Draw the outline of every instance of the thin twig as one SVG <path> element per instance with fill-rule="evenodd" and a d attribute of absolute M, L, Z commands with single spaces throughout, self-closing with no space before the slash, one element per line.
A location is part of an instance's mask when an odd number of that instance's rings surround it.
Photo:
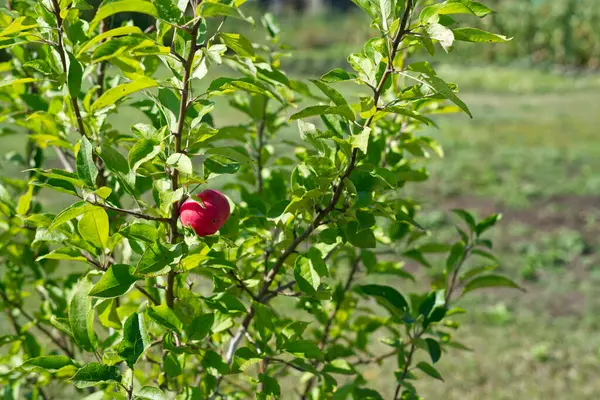
<path fill-rule="evenodd" d="M 55 146 L 54 149 L 56 153 L 57 157 L 61 163 L 64 169 L 69 172 L 74 172 L 74 168 L 73 167 L 67 158 L 64 152 L 59 148 Z"/>
<path fill-rule="evenodd" d="M 87 202 L 93 205 L 101 207 L 105 209 L 123 214 L 131 215 L 141 219 L 158 221 L 165 222 L 169 222 L 171 219 L 163 217 L 158 217 L 146 214 L 132 210 L 124 209 L 109 205 L 105 203 L 101 203 L 94 201 L 85 199 Z"/>
<path fill-rule="evenodd" d="M 138 285 L 135 285 L 136 289 L 137 289 L 144 295 L 155 305 L 160 305 L 160 301 L 158 300 L 144 288 Z"/>
<path fill-rule="evenodd" d="M 257 174 L 258 194 L 262 193 L 263 187 L 263 181 L 262 172 L 263 168 L 262 157 L 262 153 L 264 145 L 264 132 L 266 127 L 267 113 L 268 99 L 265 95 L 263 110 L 261 119 L 257 129 Z"/>
<path fill-rule="evenodd" d="M 81 254 L 87 261 L 89 263 L 100 270 L 105 271 L 109 268 L 104 266 L 103 265 L 92 258 L 91 256 L 84 253 L 81 253 Z"/>
<path fill-rule="evenodd" d="M 365 365 L 374 363 L 378 363 L 384 360 L 397 354 L 399 352 L 395 349 L 381 355 L 372 357 L 365 359 L 360 358 L 355 362 L 351 364 L 355 366 L 361 365 Z"/>
<path fill-rule="evenodd" d="M 229 271 L 229 275 L 239 284 L 237 286 L 239 287 L 247 293 L 252 299 L 256 301 L 257 299 L 256 295 L 252 292 L 241 278 L 236 275 L 234 271 Z"/>

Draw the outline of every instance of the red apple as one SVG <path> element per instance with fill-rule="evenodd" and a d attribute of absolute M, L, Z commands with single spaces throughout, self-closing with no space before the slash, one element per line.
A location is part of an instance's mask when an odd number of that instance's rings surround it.
<path fill-rule="evenodd" d="M 180 208 L 180 219 L 183 225 L 192 227 L 198 236 L 205 236 L 214 234 L 224 225 L 230 214 L 230 207 L 227 199 L 221 192 L 214 190 L 208 189 L 196 195 L 203 204 L 190 199 L 185 201 Z"/>

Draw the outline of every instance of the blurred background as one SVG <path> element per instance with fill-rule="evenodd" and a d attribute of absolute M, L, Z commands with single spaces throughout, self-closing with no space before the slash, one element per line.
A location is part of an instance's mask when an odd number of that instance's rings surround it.
<path fill-rule="evenodd" d="M 483 20 L 469 18 L 470 24 L 515 38 L 506 44 L 480 46 L 460 43 L 448 56 L 440 52 L 430 60 L 444 79 L 459 85 L 462 97 L 474 113 L 474 121 L 464 116 L 438 117 L 439 130 L 425 132 L 440 141 L 445 150 L 445 160 L 431 160 L 429 181 L 405 190 L 425 204 L 420 222 L 442 239 L 456 235 L 448 210 L 460 206 L 481 216 L 500 211 L 505 217 L 493 234 L 502 273 L 517 279 L 527 289 L 526 293 L 499 290 L 483 292 L 458 305 L 477 310 L 459 318 L 462 341 L 474 351 L 454 349 L 436 365 L 447 382 L 427 380 L 419 386 L 425 399 L 600 399 L 600 256 L 600 25 L 600 0 L 488 0 L 484 3 L 499 13 Z M 296 77 L 313 77 L 346 64 L 347 54 L 358 51 L 373 34 L 366 19 L 349 0 L 250 0 L 249 7 L 263 7 L 278 15 L 283 43 L 288 45 L 293 56 L 282 60 L 284 70 Z M 389 373 L 395 366 L 388 364 L 368 370 L 365 377 L 389 397 L 395 385 Z M 6 152 L 25 148 L 21 138 L 0 135 L 0 146 Z M 5 157 L 0 157 L 0 176 L 17 173 Z M 215 120 L 237 116 L 226 107 L 217 108 Z M 262 31 L 236 25 L 228 29 L 247 29 L 246 35 L 263 38 Z M 125 130 L 135 121 L 132 115 L 119 117 Z M 288 129 L 289 136 L 298 134 L 294 125 Z"/>

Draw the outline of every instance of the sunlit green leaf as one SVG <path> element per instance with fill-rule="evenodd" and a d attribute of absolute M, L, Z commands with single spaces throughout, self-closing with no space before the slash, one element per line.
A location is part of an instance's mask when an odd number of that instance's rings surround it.
<path fill-rule="evenodd" d="M 148 77 L 138 77 L 137 79 L 129 83 L 123 84 L 110 89 L 103 93 L 101 97 L 94 102 L 91 107 L 92 111 L 97 111 L 103 108 L 114 105 L 121 99 L 131 94 L 141 90 L 158 86 L 158 82 Z"/>
<path fill-rule="evenodd" d="M 92 288 L 89 293 L 90 296 L 107 298 L 118 297 L 127 293 L 138 278 L 133 275 L 135 267 L 123 264 L 114 264 L 106 271 L 104 273 L 99 281 Z"/>
<path fill-rule="evenodd" d="M 87 295 L 93 286 L 92 282 L 88 275 L 77 283 L 74 289 L 72 298 L 70 303 L 68 317 L 75 340 L 79 346 L 88 351 L 92 352 L 96 349 L 97 343 L 97 338 L 94 329 L 94 311 L 92 307 L 92 298 Z"/>
<path fill-rule="evenodd" d="M 104 19 L 118 13 L 126 12 L 141 13 L 149 15 L 158 19 L 158 12 L 155 6 L 151 2 L 142 0 L 118 0 L 112 2 L 106 3 L 98 9 L 90 25 L 90 32 L 92 32 L 97 25 Z"/>
<path fill-rule="evenodd" d="M 78 231 L 82 237 L 84 239 L 95 246 L 103 249 L 107 248 L 109 237 L 109 220 L 106 211 L 101 208 L 97 207 L 85 213 L 78 223 Z"/>

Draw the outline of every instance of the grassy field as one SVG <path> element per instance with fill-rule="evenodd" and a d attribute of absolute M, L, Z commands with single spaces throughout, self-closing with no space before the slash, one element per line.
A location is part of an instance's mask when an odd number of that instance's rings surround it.
<path fill-rule="evenodd" d="M 463 99 L 471 106 L 475 119 L 458 116 L 439 118 L 440 129 L 430 133 L 442 143 L 446 152 L 445 160 L 431 160 L 431 180 L 416 191 L 408 188 L 409 193 L 425 202 L 421 223 L 429 227 L 441 239 L 453 236 L 452 221 L 446 211 L 456 207 L 467 208 L 481 215 L 502 211 L 504 218 L 494 237 L 504 273 L 521 281 L 528 292 L 493 291 L 471 298 L 463 304 L 467 308 L 477 305 L 478 312 L 460 318 L 462 342 L 470 344 L 473 352 L 454 350 L 437 364 L 447 382 L 433 382 L 428 378 L 419 386 L 425 399 L 596 399 L 600 397 L 600 381 L 596 379 L 600 356 L 600 321 L 596 317 L 600 309 L 600 272 L 598 268 L 600 207 L 600 146 L 598 140 L 600 117 L 598 113 L 600 79 L 596 76 L 568 77 L 535 71 L 507 69 L 440 67 L 440 75 L 461 85 Z M 390 398 L 395 383 L 389 379 L 392 363 L 367 370 L 364 375 Z M 6 151 L 21 149 L 24 143 L 15 136 L 0 137 L 0 145 Z M 128 112 L 113 121 L 125 130 L 138 118 Z M 0 160 L 0 174 L 5 176 L 19 173 L 8 162 Z M 216 120 L 236 118 L 227 108 L 217 107 Z M 47 201 L 57 209 L 63 201 L 52 194 Z"/>
<path fill-rule="evenodd" d="M 455 80 L 463 89 L 463 96 L 476 117 L 472 122 L 461 116 L 439 120 L 440 130 L 432 133 L 446 148 L 446 160 L 431 162 L 431 180 L 414 195 L 425 199 L 427 211 L 460 207 L 470 209 L 481 215 L 502 211 L 504 218 L 494 237 L 503 272 L 520 280 L 528 292 L 496 291 L 470 299 L 463 304 L 466 308 L 477 305 L 479 311 L 461 319 L 463 340 L 470 343 L 473 352 L 456 351 L 438 363 L 447 383 L 426 381 L 421 388 L 426 399 L 597 399 L 600 395 L 600 382 L 596 379 L 600 356 L 599 322 L 596 317 L 600 308 L 600 273 L 598 269 L 600 198 L 600 147 L 598 139 L 600 116 L 597 112 L 600 96 L 595 89 L 597 78 L 561 78 L 535 72 L 503 70 L 459 71 L 442 67 L 439 73 Z M 436 211 L 426 213 L 425 222 L 441 236 L 453 235 L 447 215 Z"/>

